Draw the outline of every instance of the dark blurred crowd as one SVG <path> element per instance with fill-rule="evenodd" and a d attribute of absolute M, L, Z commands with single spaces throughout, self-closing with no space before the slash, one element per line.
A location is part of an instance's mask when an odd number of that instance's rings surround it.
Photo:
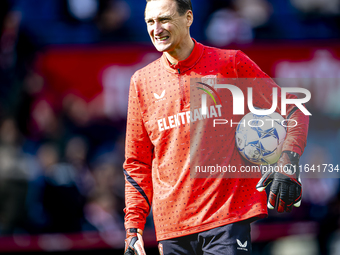
<path fill-rule="evenodd" d="M 58 105 L 54 105 L 46 88 L 44 77 L 37 73 L 34 67 L 36 56 L 49 41 L 39 42 L 33 31 L 28 30 L 36 26 L 31 24 L 25 27 L 26 11 L 34 9 L 38 12 L 29 18 L 31 22 L 41 23 L 41 19 L 52 18 L 56 24 L 63 21 L 57 19 L 56 14 L 46 12 L 50 7 L 50 11 L 57 11 L 56 5 L 70 4 L 76 1 L 0 1 L 0 26 L 1 30 L 0 47 L 0 235 L 27 233 L 34 234 L 60 232 L 66 233 L 93 230 L 104 232 L 123 230 L 124 186 L 124 178 L 122 170 L 122 164 L 124 160 L 124 120 L 88 119 L 83 100 L 68 96 L 61 109 Z M 111 19 L 111 5 L 116 4 L 112 1 L 99 1 L 98 6 L 98 19 Z M 77 23 L 70 16 L 67 24 L 71 27 Z M 99 20 L 98 27 L 105 30 L 105 26 Z M 46 31 L 36 32 L 41 36 Z"/>
<path fill-rule="evenodd" d="M 60 232 L 75 232 L 93 230 L 109 233 L 116 230 L 123 230 L 124 182 L 122 167 L 124 159 L 124 139 L 125 119 L 91 118 L 81 98 L 72 96 L 66 97 L 62 104 L 54 105 L 48 101 L 44 77 L 34 69 L 35 57 L 48 46 L 58 44 L 84 44 L 126 42 L 149 42 L 144 21 L 145 0 L 0 0 L 0 195 L 0 235 L 27 233 L 34 234 Z M 340 4 L 338 0 L 192 0 L 195 20 L 192 30 L 192 37 L 212 45 L 222 47 L 234 43 L 241 44 L 260 39 L 307 39 L 340 38 Z M 290 214 L 290 219 L 307 219 L 321 221 L 325 223 L 321 233 L 331 233 L 337 229 L 339 224 L 340 205 L 338 197 L 339 181 L 327 179 L 307 180 L 305 186 L 306 196 L 304 209 L 297 214 Z M 323 130 L 311 130 L 312 137 L 309 141 L 314 147 L 306 153 L 306 158 L 311 159 L 320 164 L 324 163 L 329 155 L 324 151 L 317 138 Z M 334 142 L 334 136 L 340 138 L 338 127 L 332 127 L 324 141 Z M 320 240 L 326 242 L 327 236 L 319 236 Z M 335 152 L 339 149 L 338 145 L 334 145 Z M 286 218 L 277 215 L 282 221 Z M 315 186 L 321 187 L 316 191 Z"/>
<path fill-rule="evenodd" d="M 338 0 L 201 0 L 192 2 L 195 20 L 191 30 L 193 37 L 200 41 L 204 40 L 216 45 L 226 45 L 233 42 L 240 43 L 248 43 L 254 39 L 301 39 L 340 38 L 339 25 L 340 9 Z M 12 11 L 11 20 L 12 25 L 21 22 L 20 29 L 29 36 L 34 43 L 41 45 L 51 44 L 90 43 L 121 41 L 149 41 L 144 22 L 144 15 L 145 1 L 135 0 L 51 0 L 47 1 L 41 0 L 2 0 L 0 9 L 3 14 L 7 8 Z"/>

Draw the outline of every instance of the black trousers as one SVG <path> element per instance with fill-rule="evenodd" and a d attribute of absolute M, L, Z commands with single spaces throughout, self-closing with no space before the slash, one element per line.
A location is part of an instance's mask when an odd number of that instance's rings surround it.
<path fill-rule="evenodd" d="M 230 224 L 194 234 L 176 238 L 160 241 L 158 246 L 161 255 L 223 255 L 250 255 L 252 250 L 251 244 L 250 227 L 250 221 L 242 221 Z"/>

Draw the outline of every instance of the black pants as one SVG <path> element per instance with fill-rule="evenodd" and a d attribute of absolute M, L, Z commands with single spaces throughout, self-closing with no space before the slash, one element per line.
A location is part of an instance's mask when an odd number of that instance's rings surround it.
<path fill-rule="evenodd" d="M 159 242 L 160 255 L 223 255 L 250 255 L 252 250 L 251 244 L 250 229 L 250 225 L 249 221 L 241 221 L 198 233 L 181 237 L 165 240 Z"/>

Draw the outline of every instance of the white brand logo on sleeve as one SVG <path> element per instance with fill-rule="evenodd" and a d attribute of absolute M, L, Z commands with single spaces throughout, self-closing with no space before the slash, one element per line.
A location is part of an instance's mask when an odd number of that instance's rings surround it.
<path fill-rule="evenodd" d="M 158 94 L 154 93 L 154 97 L 157 99 L 162 99 L 163 98 L 165 94 L 165 90 L 161 93 L 160 97 Z"/>
<path fill-rule="evenodd" d="M 247 241 L 245 241 L 242 245 L 242 242 L 238 239 L 236 239 L 237 243 L 239 246 L 238 248 L 237 246 L 237 249 L 242 250 L 248 251 L 247 247 L 246 249 L 247 245 Z"/>

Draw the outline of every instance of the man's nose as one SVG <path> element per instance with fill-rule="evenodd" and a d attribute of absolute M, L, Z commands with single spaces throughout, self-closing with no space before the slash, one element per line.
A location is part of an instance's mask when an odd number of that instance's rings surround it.
<path fill-rule="evenodd" d="M 159 22 L 155 22 L 154 27 L 154 31 L 155 35 L 158 35 L 162 33 L 163 29 L 162 24 Z"/>

